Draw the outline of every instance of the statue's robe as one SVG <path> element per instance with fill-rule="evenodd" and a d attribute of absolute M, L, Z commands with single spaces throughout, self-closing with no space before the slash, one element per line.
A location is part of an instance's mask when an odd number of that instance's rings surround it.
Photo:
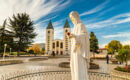
<path fill-rule="evenodd" d="M 84 24 L 81 22 L 77 24 L 74 24 L 74 28 L 72 32 L 72 34 L 76 37 L 72 38 L 71 39 L 71 58 L 70 62 L 71 70 L 71 74 L 72 80 L 88 80 L 88 71 L 90 56 L 90 50 L 89 35 Z"/>

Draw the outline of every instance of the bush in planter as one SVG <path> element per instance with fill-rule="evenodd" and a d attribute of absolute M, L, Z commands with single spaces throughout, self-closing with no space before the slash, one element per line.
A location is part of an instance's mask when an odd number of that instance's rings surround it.
<path fill-rule="evenodd" d="M 124 67 L 119 67 L 119 66 L 116 68 L 114 69 L 118 71 L 126 72 L 130 73 L 130 66 Z"/>
<path fill-rule="evenodd" d="M 128 60 L 130 60 L 130 50 L 128 49 L 121 49 L 118 51 L 118 55 L 115 56 L 117 60 L 118 59 L 120 62 L 125 62 L 127 67 L 128 65 Z"/>

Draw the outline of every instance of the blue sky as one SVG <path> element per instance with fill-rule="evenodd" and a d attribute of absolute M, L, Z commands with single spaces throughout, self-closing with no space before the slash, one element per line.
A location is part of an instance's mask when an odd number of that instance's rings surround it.
<path fill-rule="evenodd" d="M 97 37 L 99 41 L 99 46 L 102 47 L 107 44 L 112 40 L 117 40 L 121 41 L 122 44 L 130 44 L 130 0 L 0 0 L 0 24 L 2 24 L 3 20 L 13 15 L 13 14 L 25 12 L 29 14 L 31 18 L 35 23 L 35 27 L 36 29 L 35 31 L 38 35 L 34 41 L 36 42 L 34 43 L 41 43 L 45 42 L 45 33 L 46 27 L 50 19 L 52 20 L 55 31 L 55 39 L 59 38 L 62 39 L 63 39 L 63 27 L 66 19 L 68 19 L 72 29 L 73 27 L 73 25 L 69 18 L 69 13 L 72 11 L 78 11 L 84 24 L 85 24 L 89 33 L 92 31 L 96 33 L 95 34 Z"/>

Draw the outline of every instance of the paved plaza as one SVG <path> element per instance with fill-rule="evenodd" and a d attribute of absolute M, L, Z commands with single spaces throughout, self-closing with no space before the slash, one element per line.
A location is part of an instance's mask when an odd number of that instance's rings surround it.
<path fill-rule="evenodd" d="M 30 58 L 26 57 L 28 58 L 17 58 L 15 59 L 20 59 L 24 60 L 24 63 L 20 64 L 8 65 L 4 66 L 0 66 L 0 74 L 8 73 L 13 72 L 20 71 L 29 70 L 42 69 L 46 71 L 50 71 L 63 70 L 71 70 L 68 68 L 61 68 L 57 65 L 59 65 L 59 63 L 64 62 L 69 62 L 69 58 L 51 58 L 47 60 L 39 61 L 28 61 Z M 106 61 L 104 60 L 94 60 L 94 63 L 99 64 L 100 68 L 101 69 L 91 70 L 92 71 L 101 72 L 105 73 L 109 73 L 111 70 L 117 66 L 119 66 L 117 64 L 113 64 L 109 63 L 111 64 L 106 64 Z M 32 58 L 34 57 L 30 57 Z"/>

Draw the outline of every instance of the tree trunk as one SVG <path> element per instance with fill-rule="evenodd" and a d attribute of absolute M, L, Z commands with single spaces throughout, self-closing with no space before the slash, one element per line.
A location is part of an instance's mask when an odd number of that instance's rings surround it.
<path fill-rule="evenodd" d="M 128 63 L 126 59 L 125 64 L 126 62 L 125 66 L 128 66 Z"/>
<path fill-rule="evenodd" d="M 93 57 L 95 60 L 95 53 L 93 51 Z"/>

